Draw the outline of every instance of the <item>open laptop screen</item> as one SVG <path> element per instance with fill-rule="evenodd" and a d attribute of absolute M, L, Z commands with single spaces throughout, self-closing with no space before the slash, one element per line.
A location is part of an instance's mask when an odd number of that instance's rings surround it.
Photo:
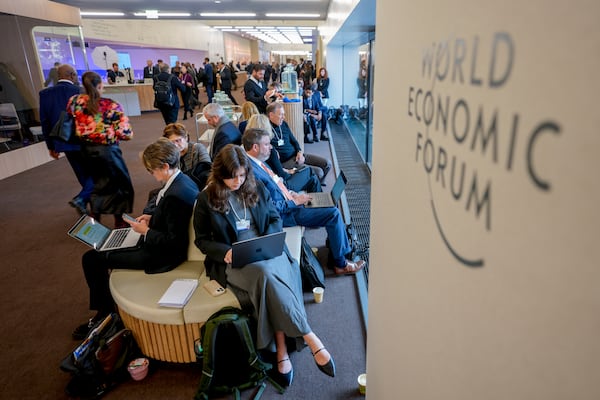
<path fill-rule="evenodd" d="M 86 243 L 95 249 L 99 249 L 110 234 L 112 230 L 97 222 L 91 216 L 84 215 L 69 232 L 70 235 Z"/>
<path fill-rule="evenodd" d="M 345 188 L 347 183 L 347 179 L 344 174 L 343 171 L 340 171 L 340 174 L 336 180 L 336 181 L 331 191 L 331 195 L 334 205 L 337 205 Z"/>

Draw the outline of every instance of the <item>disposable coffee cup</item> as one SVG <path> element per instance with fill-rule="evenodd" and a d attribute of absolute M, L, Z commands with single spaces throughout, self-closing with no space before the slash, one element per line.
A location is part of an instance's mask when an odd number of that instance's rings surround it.
<path fill-rule="evenodd" d="M 362 374 L 357 377 L 359 392 L 360 394 L 365 395 L 366 393 L 367 375 L 366 374 Z"/>
<path fill-rule="evenodd" d="M 325 288 L 319 287 L 315 287 L 313 290 L 314 299 L 316 303 L 320 303 L 323 301 L 324 289 Z"/>

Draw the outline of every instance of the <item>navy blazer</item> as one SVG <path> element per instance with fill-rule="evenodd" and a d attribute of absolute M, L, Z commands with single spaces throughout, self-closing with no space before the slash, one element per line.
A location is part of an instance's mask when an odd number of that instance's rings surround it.
<path fill-rule="evenodd" d="M 47 146 L 49 150 L 54 150 L 58 152 L 71 151 L 78 151 L 81 147 L 78 145 L 64 142 L 60 140 L 51 139 L 49 135 L 52 129 L 58 120 L 62 111 L 66 110 L 67 103 L 72 96 L 80 94 L 80 87 L 69 82 L 61 81 L 54 86 L 43 89 L 39 92 L 40 104 L 40 116 L 42 131 Z"/>
<path fill-rule="evenodd" d="M 216 156 L 221 149 L 228 144 L 232 143 L 237 145 L 241 145 L 241 134 L 239 130 L 231 121 L 228 121 L 223 124 L 219 126 L 215 130 L 211 147 L 211 159 L 214 160 Z"/>
<path fill-rule="evenodd" d="M 267 91 L 267 84 L 263 81 L 262 83 L 263 87 L 261 87 L 251 79 L 248 79 L 244 85 L 244 89 L 245 99 L 253 103 L 257 106 L 259 112 L 263 114 L 266 113 L 267 102 L 264 98 Z"/>
<path fill-rule="evenodd" d="M 189 226 L 194 204 L 199 192 L 198 187 L 190 177 L 180 172 L 171 184 L 158 204 L 149 222 L 149 230 L 142 245 L 142 249 L 151 256 L 152 262 L 145 265 L 145 273 L 152 273 L 165 272 L 174 268 L 186 260 L 189 243 Z"/>
<path fill-rule="evenodd" d="M 253 168 L 253 172 L 257 181 L 260 181 L 269 192 L 271 200 L 280 216 L 285 219 L 285 215 L 293 209 L 298 207 L 293 200 L 287 200 L 277 185 L 265 170 L 252 159 L 248 157 L 252 164 Z"/>
<path fill-rule="evenodd" d="M 194 214 L 195 245 L 206 255 L 205 268 L 209 277 L 218 281 L 222 286 L 226 287 L 226 274 L 225 270 L 227 265 L 224 261 L 225 255 L 233 243 L 238 241 L 235 219 L 232 212 L 222 213 L 213 210 L 209 204 L 206 189 L 199 194 Z M 257 180 L 257 192 L 259 199 L 257 205 L 249 210 L 256 228 L 260 236 L 282 231 L 282 222 L 278 212 L 273 206 L 269 193 L 261 183 Z M 286 247 L 286 252 L 291 263 L 293 261 Z"/>
<path fill-rule="evenodd" d="M 312 93 L 311 100 L 312 103 L 310 107 L 309 106 L 308 98 L 304 97 L 303 98 L 303 108 L 304 110 L 309 109 L 317 111 L 324 111 L 322 110 L 326 108 L 325 107 L 322 102 L 320 92 L 317 91 Z"/>
<path fill-rule="evenodd" d="M 211 64 L 210 63 L 206 63 L 204 66 L 204 71 L 206 75 L 206 85 L 212 85 L 214 76 L 213 68 Z"/>

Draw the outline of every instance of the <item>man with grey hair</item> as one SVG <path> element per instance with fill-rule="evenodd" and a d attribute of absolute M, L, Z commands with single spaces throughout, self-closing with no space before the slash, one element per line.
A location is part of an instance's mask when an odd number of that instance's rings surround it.
<path fill-rule="evenodd" d="M 213 136 L 210 147 L 210 153 L 211 159 L 214 159 L 215 157 L 222 148 L 228 144 L 232 143 L 237 145 L 241 145 L 241 134 L 239 130 L 229 119 L 226 115 L 221 105 L 217 103 L 208 103 L 203 110 L 203 114 L 207 121 L 209 126 L 214 129 Z"/>
<path fill-rule="evenodd" d="M 169 73 L 169 65 L 165 63 L 159 64 L 160 73 L 155 78 L 154 88 L 156 92 L 158 82 L 170 82 L 170 86 L 173 94 L 173 104 L 171 104 L 160 102 L 155 98 L 155 102 L 154 106 L 160 110 L 166 125 L 177 122 L 178 111 L 180 107 L 179 98 L 177 94 L 178 89 L 183 93 L 187 87 L 175 76 Z"/>

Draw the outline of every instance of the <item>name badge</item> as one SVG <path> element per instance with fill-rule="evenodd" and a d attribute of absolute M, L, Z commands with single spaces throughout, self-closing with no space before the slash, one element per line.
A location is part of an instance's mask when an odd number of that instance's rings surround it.
<path fill-rule="evenodd" d="M 241 219 L 243 220 L 236 221 L 236 227 L 237 231 L 239 231 L 248 230 L 250 227 L 250 220 L 246 219 Z"/>
<path fill-rule="evenodd" d="M 283 139 L 279 139 L 277 143 L 279 145 L 277 146 L 282 146 L 284 145 L 284 141 Z"/>

